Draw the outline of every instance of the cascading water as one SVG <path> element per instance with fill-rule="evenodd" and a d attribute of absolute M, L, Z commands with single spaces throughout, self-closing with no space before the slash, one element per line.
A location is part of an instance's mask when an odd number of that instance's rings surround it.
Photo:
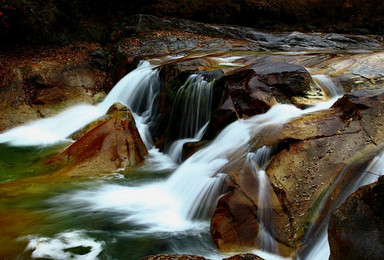
<path fill-rule="evenodd" d="M 143 226 L 141 232 L 182 232 L 186 230 L 198 230 L 205 229 L 209 224 L 206 220 L 211 214 L 220 193 L 225 175 L 221 173 L 221 169 L 231 160 L 245 160 L 248 153 L 248 143 L 252 135 L 270 125 L 279 125 L 291 119 L 310 112 L 306 110 L 301 110 L 291 105 L 278 104 L 271 108 L 266 114 L 258 115 L 246 120 L 239 120 L 226 127 L 210 145 L 196 153 L 188 159 L 166 180 L 143 185 L 139 187 L 128 187 L 116 185 L 104 185 L 99 189 L 75 194 L 68 197 L 57 198 L 55 202 L 64 201 L 76 203 L 80 201 L 86 202 L 92 210 L 102 210 L 120 212 L 126 212 L 126 216 L 122 217 L 121 221 L 127 221 Z"/>
<path fill-rule="evenodd" d="M 147 147 L 152 146 L 152 141 L 148 129 L 154 121 L 153 106 L 155 100 L 159 92 L 158 70 L 154 69 L 149 62 L 141 62 L 137 69 L 133 71 L 120 80 L 108 95 L 103 102 L 95 106 L 89 105 L 77 105 L 66 110 L 53 117 L 39 120 L 17 127 L 0 134 L 0 143 L 9 143 L 16 146 L 37 145 L 46 145 L 66 140 L 67 137 L 92 121 L 104 115 L 112 104 L 116 102 L 121 102 L 130 108 L 134 115 L 138 129 L 143 140 Z"/>
<path fill-rule="evenodd" d="M 278 254 L 278 248 L 277 243 L 273 236 L 274 227 L 272 210 L 270 198 L 269 196 L 270 192 L 270 184 L 268 175 L 266 174 L 265 169 L 270 159 L 272 153 L 272 149 L 268 147 L 264 146 L 253 153 L 248 153 L 246 162 L 251 168 L 255 176 L 258 181 L 258 209 L 259 231 L 258 238 L 259 244 L 259 248 L 266 251 Z"/>
<path fill-rule="evenodd" d="M 329 107 L 333 103 L 329 103 L 325 105 L 312 107 L 306 110 L 301 110 L 292 105 L 276 104 L 265 114 L 255 116 L 245 120 L 239 120 L 226 127 L 210 145 L 196 153 L 179 166 L 167 180 L 154 182 L 138 186 L 105 185 L 89 191 L 82 191 L 72 194 L 57 197 L 51 201 L 56 205 L 64 205 L 69 204 L 68 208 L 61 211 L 71 211 L 80 203 L 85 203 L 90 212 L 104 211 L 109 212 L 116 212 L 116 217 L 121 222 L 131 223 L 140 229 L 130 235 L 158 232 L 163 233 L 176 233 L 188 231 L 190 233 L 199 234 L 208 230 L 209 222 L 208 220 L 214 209 L 218 198 L 223 191 L 223 184 L 226 177 L 222 170 L 229 161 L 241 160 L 245 164 L 248 152 L 248 143 L 251 137 L 270 125 L 278 126 L 294 118 L 311 112 Z M 114 88 L 106 102 L 113 103 L 117 98 L 112 98 L 115 94 L 121 101 L 125 103 L 128 101 L 121 99 L 121 95 Z M 260 216 L 266 229 L 272 224 L 267 221 L 266 209 Z M 260 192 L 261 203 L 267 204 L 268 198 Z M 260 182 L 260 191 L 267 181 L 265 177 Z M 263 162 L 257 159 L 256 162 L 260 167 Z M 269 247 L 270 251 L 274 251 L 272 242 Z M 147 77 L 150 78 L 153 72 L 148 71 Z M 144 113 L 149 110 L 145 105 Z M 265 246 L 267 238 L 262 240 Z"/>
<path fill-rule="evenodd" d="M 199 141 L 204 133 L 210 119 L 211 115 L 212 89 L 213 82 L 208 82 L 200 75 L 194 75 L 196 74 L 190 76 L 184 85 L 178 90 L 171 115 L 170 124 L 169 139 L 175 140 L 169 150 L 168 155 L 176 162 L 181 162 L 182 150 L 184 144 L 188 142 L 195 142 Z"/>
<path fill-rule="evenodd" d="M 106 212 L 113 215 L 113 220 L 119 223 L 128 223 L 135 227 L 128 235 L 141 237 L 146 234 L 158 233 L 162 236 L 166 234 L 183 234 L 187 231 L 198 236 L 207 231 L 209 224 L 208 219 L 215 207 L 218 198 L 225 190 L 224 182 L 227 177 L 224 170 L 226 165 L 230 162 L 238 161 L 251 167 L 259 183 L 258 219 L 261 227 L 259 237 L 262 249 L 278 254 L 276 243 L 273 238 L 273 226 L 270 203 L 268 195 L 270 184 L 265 171 L 266 164 L 270 156 L 271 148 L 264 147 L 253 153 L 249 152 L 248 144 L 251 138 L 268 126 L 273 125 L 277 127 L 288 121 L 305 114 L 328 108 L 334 103 L 334 99 L 303 110 L 290 105 L 276 104 L 265 114 L 234 122 L 223 130 L 211 144 L 197 152 L 183 163 L 165 180 L 157 180 L 138 185 L 134 182 L 127 185 L 113 184 L 103 184 L 96 188 L 55 197 L 49 201 L 58 206 L 60 211 L 74 213 L 79 208 L 88 212 Z M 85 105 L 72 108 L 53 118 L 40 120 L 14 129 L 0 135 L 0 142 L 10 142 L 16 145 L 25 145 L 48 144 L 63 140 L 73 132 L 105 113 L 113 103 L 120 102 L 126 105 L 132 110 L 141 135 L 152 156 L 158 150 L 154 149 L 149 129 L 156 123 L 156 111 L 153 106 L 158 96 L 159 90 L 158 71 L 145 61 L 135 70 L 121 80 L 102 103 L 96 106 Z M 181 143 L 187 140 L 200 139 L 210 118 L 210 112 L 206 108 L 211 106 L 211 86 L 199 76 L 194 76 L 180 89 L 174 110 L 178 110 L 185 118 L 171 115 L 179 126 L 176 138 Z M 85 240 L 77 230 L 59 234 L 57 239 L 30 237 L 29 249 L 37 251 L 43 242 L 49 246 L 61 241 L 63 237 L 73 237 Z M 98 252 L 101 247 L 91 239 L 85 239 L 86 243 Z M 318 82 L 323 88 L 331 83 L 317 75 Z M 181 148 L 172 148 L 170 154 L 176 150 L 174 158 L 178 160 Z M 383 154 L 377 161 L 382 170 L 384 162 Z M 331 97 L 341 93 L 328 91 Z M 151 170 L 155 171 L 160 169 L 150 164 Z M 49 255 L 35 253 L 38 256 L 49 257 Z M 175 245 L 175 251 L 181 250 L 179 245 Z M 76 123 L 67 124 L 76 118 Z M 60 245 L 63 249 L 57 254 L 61 254 L 65 247 Z M 69 243 L 72 247 L 78 245 Z M 38 139 L 46 136 L 50 138 Z M 164 160 L 158 163 L 164 164 Z"/>
<path fill-rule="evenodd" d="M 334 79 L 327 75 L 312 75 L 312 77 L 320 86 L 329 97 L 335 97 L 343 95 L 345 92 L 343 87 L 338 80 Z"/>

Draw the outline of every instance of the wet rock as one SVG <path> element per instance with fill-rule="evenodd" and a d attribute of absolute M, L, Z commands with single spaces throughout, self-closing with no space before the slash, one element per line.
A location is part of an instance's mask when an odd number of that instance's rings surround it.
<path fill-rule="evenodd" d="M 357 179 L 369 162 L 381 149 L 380 144 L 384 141 L 382 116 L 383 110 L 382 101 L 384 91 L 364 90 L 348 94 L 338 101 L 331 110 L 308 115 L 286 124 L 280 132 L 282 150 L 273 157 L 267 169 L 273 189 L 285 211 L 290 218 L 293 231 L 291 242 L 296 245 L 305 244 L 314 237 L 317 231 L 316 227 L 325 218 L 329 211 L 336 205 L 336 201 L 328 198 L 338 198 L 344 188 Z M 325 204 L 319 207 L 323 198 Z"/>
<path fill-rule="evenodd" d="M 260 231 L 261 227 L 258 212 L 259 209 L 258 192 L 259 183 L 252 169 L 247 164 L 236 164 L 229 167 L 226 172 L 230 177 L 226 184 L 230 191 L 219 199 L 217 206 L 211 219 L 211 234 L 214 241 L 220 250 L 228 252 L 235 251 L 258 248 L 263 248 L 263 243 Z M 276 241 L 276 248 L 271 248 L 267 249 L 268 245 L 264 245 L 264 250 L 278 250 L 280 255 L 289 256 L 292 250 L 290 244 L 286 242 L 292 233 L 289 216 L 283 214 L 273 214 L 273 222 L 284 227 L 284 231 L 274 235 L 281 240 Z M 270 199 L 272 208 L 280 213 L 284 211 L 277 196 L 273 193 L 272 187 L 267 187 L 266 190 L 270 195 Z M 272 225 L 265 228 L 270 232 L 274 234 L 274 230 L 270 229 Z"/>
<path fill-rule="evenodd" d="M 164 254 L 162 255 L 155 255 L 142 258 L 138 259 L 141 260 L 209 260 L 205 258 L 200 256 L 188 255 L 182 254 L 184 255 L 172 254 Z"/>
<path fill-rule="evenodd" d="M 265 259 L 253 254 L 248 253 L 246 254 L 240 254 L 232 256 L 228 258 L 224 258 L 223 260 L 263 260 Z"/>
<path fill-rule="evenodd" d="M 264 130 L 250 142 L 251 150 L 255 150 L 264 145 L 275 148 L 274 154 L 266 169 L 271 184 L 268 188 L 272 211 L 270 218 L 269 232 L 275 240 L 279 249 L 279 255 L 292 256 L 300 248 L 304 248 L 317 234 L 319 225 L 326 217 L 329 211 L 337 204 L 337 199 L 344 189 L 354 182 L 373 157 L 382 150 L 384 138 L 383 106 L 384 90 L 380 90 L 360 90 L 346 95 L 330 109 L 309 114 L 285 124 L 281 127 L 273 127 Z M 231 165 L 227 172 L 230 178 L 227 182 L 230 192 L 221 197 L 211 220 L 211 233 L 214 240 L 220 249 L 225 251 L 251 247 L 261 247 L 260 240 L 258 236 L 260 229 L 259 216 L 258 193 L 257 189 L 258 181 L 253 172 L 245 165 Z"/>
<path fill-rule="evenodd" d="M 62 153 L 57 159 L 64 164 L 64 168 L 55 174 L 59 176 L 81 177 L 98 176 L 104 174 L 110 174 L 122 168 L 134 167 L 141 164 L 148 152 L 136 128 L 134 120 L 128 108 L 120 104 L 115 104 L 109 110 L 106 116 L 94 122 L 87 126 L 81 131 L 74 135 L 78 137 L 86 133 Z"/>
<path fill-rule="evenodd" d="M 340 259 L 382 259 L 384 254 L 384 202 L 384 178 L 380 177 L 379 181 L 369 185 L 360 188 L 355 192 L 338 208 L 332 212 L 328 229 L 328 236 L 331 254 L 329 258 L 333 260 Z"/>
<path fill-rule="evenodd" d="M 55 50 L 55 54 L 48 58 L 37 55 L 30 57 L 24 53 L 28 60 L 19 60 L 21 57 L 10 57 L 6 64 L 7 66 L 2 73 L 3 74 L 0 91 L 0 132 L 31 120 L 47 117 L 54 115 L 65 108 L 80 103 L 94 104 L 100 102 L 104 98 L 105 94 L 103 89 L 106 78 L 106 73 L 104 69 L 96 68 L 88 64 L 88 60 L 93 60 L 84 52 L 95 47 L 84 46 L 80 46 L 81 50 L 64 47 L 65 54 L 58 53 L 61 49 Z"/>
<path fill-rule="evenodd" d="M 182 154 L 182 159 L 184 160 L 188 158 L 198 151 L 199 150 L 203 148 L 208 142 L 209 141 L 203 140 L 202 141 L 196 142 L 188 142 L 184 144 Z"/>
<path fill-rule="evenodd" d="M 214 88 L 217 93 L 215 98 L 222 97 L 220 102 L 216 107 L 213 101 L 213 106 L 217 108 L 213 113 L 212 119 L 206 137 L 213 137 L 229 123 L 234 121 L 238 118 L 245 118 L 268 111 L 270 107 L 277 103 L 293 103 L 298 106 L 304 106 L 323 99 L 324 97 L 320 89 L 313 84 L 310 74 L 302 67 L 297 65 L 282 62 L 262 61 L 258 62 L 228 73 L 217 81 Z"/>

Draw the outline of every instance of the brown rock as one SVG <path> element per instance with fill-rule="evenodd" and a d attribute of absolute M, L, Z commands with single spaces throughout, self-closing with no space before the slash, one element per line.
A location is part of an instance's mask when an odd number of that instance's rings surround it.
<path fill-rule="evenodd" d="M 253 139 L 252 144 L 254 150 L 264 145 L 276 147 L 275 153 L 266 169 L 270 181 L 269 194 L 271 203 L 273 228 L 270 232 L 276 240 L 281 255 L 290 256 L 300 247 L 311 241 L 316 235 L 318 225 L 335 205 L 336 199 L 345 187 L 357 179 L 370 161 L 382 149 L 384 138 L 383 106 L 384 90 L 361 90 L 345 95 L 333 108 L 304 116 L 285 124 L 282 128 L 275 128 L 267 129 Z M 211 232 L 214 240 L 221 250 L 232 250 L 250 247 L 260 247 L 258 236 L 259 231 L 258 202 L 257 180 L 252 171 L 242 164 L 231 166 L 227 172 L 231 179 L 227 184 L 231 191 L 220 198 L 216 210 L 213 215 L 211 225 Z"/>
<path fill-rule="evenodd" d="M 142 258 L 138 259 L 141 260 L 209 260 L 205 258 L 200 256 L 188 255 L 182 254 L 184 255 L 172 254 L 164 254 L 162 255 L 155 255 Z"/>
<path fill-rule="evenodd" d="M 147 152 L 146 148 L 136 128 L 134 120 L 129 110 L 124 106 L 120 104 L 116 104 L 109 109 L 107 115 L 101 120 L 96 121 L 97 126 L 88 132 L 68 148 L 60 155 L 59 159 L 65 163 L 65 168 L 57 173 L 57 175 L 65 175 L 73 177 L 77 177 L 92 176 L 111 173 L 121 168 L 133 167 L 142 163 Z M 86 131 L 96 123 L 91 123 L 90 126 L 85 127 Z"/>
<path fill-rule="evenodd" d="M 77 59 L 72 57 L 77 52 L 69 50 L 65 57 L 60 56 L 53 58 L 34 57 L 29 60 L 16 61 L 7 63 L 7 70 L 1 73 L 5 75 L 0 88 L 0 131 L 10 128 L 34 119 L 51 116 L 70 106 L 80 103 L 94 104 L 101 101 L 105 95 L 102 89 L 106 76 L 106 72 L 89 64 L 93 57 L 87 56 Z"/>
<path fill-rule="evenodd" d="M 246 254 L 240 254 L 232 256 L 228 258 L 222 259 L 225 260 L 263 260 L 265 259 L 253 254 L 248 253 Z"/>
<path fill-rule="evenodd" d="M 316 87 L 313 83 L 310 74 L 301 66 L 282 62 L 264 61 L 262 60 L 255 63 L 230 72 L 220 79 L 214 87 L 223 90 L 222 99 L 213 113 L 211 122 L 208 130 L 206 136 L 210 137 L 214 136 L 227 125 L 239 118 L 245 118 L 268 111 L 270 107 L 277 103 L 292 103 L 300 107 L 306 106 L 322 100 L 325 100 L 321 90 Z"/>
<path fill-rule="evenodd" d="M 338 208 L 332 212 L 328 229 L 328 235 L 331 254 L 330 259 L 334 260 L 339 259 L 370 259 L 374 260 L 382 259 L 384 254 L 384 189 L 384 179 L 382 176 L 378 182 L 361 187 L 355 192 Z"/>

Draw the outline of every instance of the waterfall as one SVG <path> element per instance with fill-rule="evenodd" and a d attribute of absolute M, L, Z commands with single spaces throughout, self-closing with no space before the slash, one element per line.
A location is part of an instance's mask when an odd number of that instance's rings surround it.
<path fill-rule="evenodd" d="M 276 104 L 267 113 L 236 121 L 229 125 L 207 146 L 197 152 L 185 161 L 165 180 L 158 180 L 138 186 L 126 186 L 115 184 L 105 184 L 91 190 L 58 196 L 52 201 L 58 205 L 62 202 L 76 204 L 85 202 L 90 211 L 97 210 L 120 212 L 125 214 L 116 214 L 115 218 L 120 221 L 134 223 L 138 233 L 159 232 L 200 232 L 207 229 L 209 225 L 208 221 L 216 206 L 220 195 L 224 193 L 226 176 L 225 168 L 228 164 L 237 162 L 249 165 L 258 180 L 258 218 L 260 225 L 259 239 L 262 249 L 272 252 L 278 252 L 276 241 L 274 240 L 272 216 L 269 194 L 270 184 L 265 168 L 272 150 L 265 146 L 254 152 L 249 152 L 249 141 L 268 126 L 278 127 L 291 120 L 305 114 L 329 108 L 343 91 L 338 83 L 323 75 L 313 76 L 332 99 L 303 110 L 292 105 Z M 153 164 L 151 170 L 163 169 L 154 165 L 164 164 L 161 153 L 154 147 L 150 131 L 156 124 L 158 113 L 155 105 L 160 92 L 159 72 L 147 62 L 142 62 L 137 68 L 118 82 L 102 103 L 94 106 L 88 105 L 81 105 L 70 108 L 54 117 L 38 120 L 10 130 L 0 135 L 0 143 L 8 142 L 14 145 L 45 145 L 65 140 L 69 135 L 92 121 L 104 115 L 113 103 L 121 102 L 130 108 L 141 136 L 150 153 L 149 162 Z M 177 94 L 170 121 L 170 127 L 174 133 L 169 155 L 175 161 L 180 162 L 182 146 L 187 142 L 200 140 L 209 122 L 211 114 L 212 83 L 205 81 L 201 76 L 192 75 L 180 89 Z M 372 167 L 383 167 L 383 154 Z M 167 164 L 167 168 L 173 168 L 173 164 Z"/>
<path fill-rule="evenodd" d="M 330 76 L 326 75 L 313 75 L 312 77 L 324 91 L 328 96 L 332 98 L 338 96 L 343 95 L 345 92 L 343 87 L 337 79 L 332 79 Z"/>
<path fill-rule="evenodd" d="M 224 129 L 210 144 L 197 152 L 181 164 L 168 179 L 161 181 L 156 181 L 136 187 L 106 184 L 98 188 L 87 191 L 81 191 L 77 193 L 57 198 L 56 204 L 62 201 L 77 203 L 87 203 L 89 210 L 104 210 L 110 212 L 125 212 L 115 216 L 121 216 L 120 221 L 133 223 L 140 226 L 140 233 L 155 232 L 183 232 L 187 230 L 192 233 L 207 230 L 209 223 L 209 218 L 212 214 L 218 199 L 223 191 L 223 186 L 226 176 L 224 168 L 228 163 L 238 161 L 245 163 L 248 152 L 250 138 L 268 126 L 273 125 L 278 126 L 292 119 L 313 111 L 326 108 L 322 106 L 302 110 L 292 105 L 277 104 L 264 114 L 254 116 L 248 119 L 235 121 Z M 265 226 L 269 225 L 266 219 Z"/>
<path fill-rule="evenodd" d="M 273 236 L 274 225 L 273 220 L 273 215 L 270 198 L 269 196 L 271 187 L 268 175 L 266 174 L 265 170 L 270 158 L 272 153 L 272 149 L 268 147 L 264 146 L 253 153 L 248 153 L 246 162 L 251 168 L 255 176 L 258 181 L 258 214 L 259 226 L 258 241 L 261 249 L 270 252 L 278 254 L 278 248 L 277 243 Z"/>
<path fill-rule="evenodd" d="M 189 77 L 184 85 L 178 90 L 172 110 L 169 127 L 170 129 L 168 138 L 177 141 L 174 141 L 168 152 L 169 156 L 176 162 L 181 162 L 182 150 L 184 144 L 188 142 L 197 142 L 202 138 L 211 116 L 212 90 L 213 82 L 208 82 L 204 80 L 203 76 L 194 74 Z"/>
<path fill-rule="evenodd" d="M 34 121 L 14 128 L 0 134 L 0 143 L 9 143 L 16 146 L 41 145 L 47 145 L 66 140 L 69 135 L 83 127 L 94 120 L 104 115 L 112 104 L 116 102 L 121 102 L 130 108 L 134 115 L 138 129 L 143 140 L 148 147 L 152 145 L 152 141 L 148 129 L 154 121 L 153 104 L 158 94 L 160 87 L 158 77 L 158 70 L 154 69 L 149 62 L 141 62 L 137 69 L 131 72 L 118 82 L 102 103 L 94 106 L 90 105 L 79 105 L 69 108 L 55 116 Z"/>

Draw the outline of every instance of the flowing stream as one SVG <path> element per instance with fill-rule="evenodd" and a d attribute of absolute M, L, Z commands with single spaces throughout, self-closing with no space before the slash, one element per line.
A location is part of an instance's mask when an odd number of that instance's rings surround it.
<path fill-rule="evenodd" d="M 142 62 L 138 68 L 130 73 L 117 84 L 102 103 L 95 106 L 83 105 L 70 108 L 54 117 L 35 121 L 0 134 L 0 150 L 19 146 L 21 150 L 29 146 L 57 144 L 64 141 L 74 132 L 100 116 L 104 115 L 113 103 L 120 102 L 128 106 L 133 113 L 141 136 L 150 153 L 146 165 L 127 174 L 123 171 L 114 175 L 109 179 L 88 183 L 79 183 L 62 192 L 52 191 L 36 204 L 37 211 L 47 217 L 45 224 L 18 239 L 27 243 L 24 257 L 63 259 L 135 259 L 155 253 L 187 253 L 205 256 L 212 259 L 224 258 L 215 248 L 209 234 L 209 219 L 221 194 L 226 191 L 224 183 L 227 176 L 224 169 L 227 164 L 235 161 L 250 165 L 258 181 L 261 231 L 259 235 L 263 251 L 256 252 L 267 259 L 279 259 L 276 243 L 272 237 L 273 226 L 269 199 L 266 189 L 270 185 L 265 170 L 273 148 L 263 147 L 253 153 L 249 152 L 248 144 L 251 138 L 270 125 L 278 127 L 284 123 L 305 114 L 329 108 L 342 92 L 339 85 L 325 76 L 316 76 L 318 84 L 329 86 L 328 93 L 333 99 L 302 110 L 292 105 L 277 104 L 266 113 L 243 120 L 239 120 L 229 125 L 209 144 L 181 163 L 182 145 L 187 142 L 200 140 L 209 121 L 210 115 L 212 85 L 200 76 L 194 75 L 179 89 L 170 122 L 179 122 L 167 155 L 154 148 L 151 132 L 157 126 L 158 112 L 155 104 L 159 96 L 160 87 L 158 71 L 147 62 Z M 372 168 L 383 167 L 384 155 L 380 156 L 371 165 L 367 172 L 377 172 Z M 325 256 L 326 247 L 319 242 L 314 251 L 316 256 Z M 358 185 L 368 180 L 364 178 Z M 312 254 L 309 259 L 316 259 Z"/>

